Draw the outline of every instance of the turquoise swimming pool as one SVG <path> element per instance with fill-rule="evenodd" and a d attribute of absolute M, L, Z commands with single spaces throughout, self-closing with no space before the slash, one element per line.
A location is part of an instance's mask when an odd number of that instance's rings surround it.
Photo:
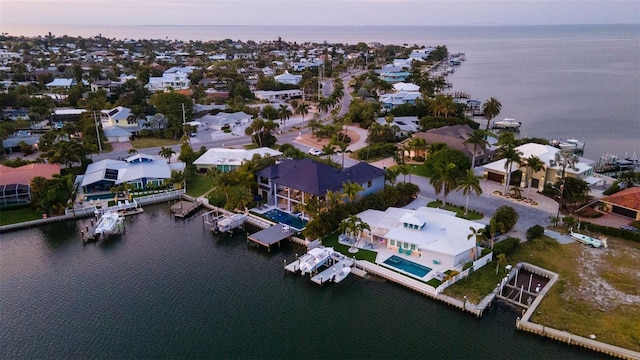
<path fill-rule="evenodd" d="M 302 230 L 306 227 L 307 221 L 288 213 L 282 211 L 278 209 L 272 209 L 262 214 L 262 215 L 276 222 L 285 224 L 290 226 L 298 230 Z"/>
<path fill-rule="evenodd" d="M 85 201 L 95 200 L 99 200 L 110 199 L 110 200 L 114 199 L 115 195 L 116 194 L 110 193 L 106 193 L 108 194 L 87 195 L 85 195 Z"/>
<path fill-rule="evenodd" d="M 396 268 L 402 270 L 411 274 L 419 277 L 423 277 L 429 273 L 432 269 L 427 267 L 394 255 L 389 258 L 382 263 Z"/>

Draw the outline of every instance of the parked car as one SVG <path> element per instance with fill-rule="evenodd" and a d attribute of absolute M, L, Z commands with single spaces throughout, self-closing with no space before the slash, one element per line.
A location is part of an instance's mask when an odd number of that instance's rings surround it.
<path fill-rule="evenodd" d="M 639 232 L 640 230 L 632 226 L 624 225 L 626 226 L 620 226 L 620 229 L 625 230 L 631 231 L 634 232 Z"/>
<path fill-rule="evenodd" d="M 320 150 L 311 147 L 310 149 L 309 147 L 308 153 L 315 156 L 319 156 L 323 154 L 322 153 Z"/>

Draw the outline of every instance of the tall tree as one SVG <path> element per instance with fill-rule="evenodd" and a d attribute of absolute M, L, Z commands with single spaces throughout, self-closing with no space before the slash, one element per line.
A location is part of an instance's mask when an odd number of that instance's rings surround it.
<path fill-rule="evenodd" d="M 530 157 L 524 160 L 526 168 L 526 172 L 527 194 L 527 198 L 530 198 L 530 193 L 532 178 L 533 173 L 535 173 L 543 169 L 545 165 L 544 161 L 543 161 L 538 157 L 534 155 L 530 155 Z"/>
<path fill-rule="evenodd" d="M 469 194 L 474 193 L 479 196 L 482 194 L 482 189 L 480 185 L 480 181 L 481 177 L 475 175 L 473 170 L 468 169 L 466 172 L 466 176 L 459 179 L 458 182 L 457 188 L 463 190 L 463 194 L 466 196 L 465 213 L 466 215 L 468 212 Z"/>
<path fill-rule="evenodd" d="M 483 104 L 482 109 L 483 115 L 487 121 L 486 129 L 484 130 L 488 131 L 491 120 L 496 117 L 500 114 L 502 107 L 502 103 L 497 99 L 492 97 Z"/>
<path fill-rule="evenodd" d="M 488 147 L 490 145 L 487 139 L 489 132 L 477 129 L 470 133 L 469 136 L 462 142 L 465 144 L 469 144 L 473 146 L 472 156 L 471 169 L 475 168 L 477 150 L 480 149 L 484 152 Z"/>
<path fill-rule="evenodd" d="M 291 117 L 292 113 L 288 106 L 286 104 L 282 104 L 278 109 L 279 117 L 283 124 L 283 131 L 286 126 L 286 121 Z"/>
<path fill-rule="evenodd" d="M 309 114 L 310 105 L 308 103 L 302 102 L 296 107 L 295 112 L 297 114 L 302 116 L 302 127 L 304 127 L 304 120 L 305 116 Z"/>
<path fill-rule="evenodd" d="M 170 147 L 164 147 L 164 146 L 160 148 L 159 155 L 164 158 L 170 163 L 171 158 L 176 152 Z"/>
<path fill-rule="evenodd" d="M 363 189 L 362 185 L 358 183 L 354 183 L 349 180 L 348 181 L 342 184 L 343 192 L 344 196 L 350 201 L 348 202 L 353 202 L 357 199 L 359 192 L 363 190 Z"/>
<path fill-rule="evenodd" d="M 509 193 L 509 188 L 511 180 L 512 171 L 512 167 L 514 162 L 520 164 L 521 162 L 521 157 L 522 153 L 515 146 L 515 139 L 513 134 L 509 132 L 503 132 L 500 136 L 498 140 L 498 144 L 497 155 L 500 158 L 505 159 L 505 186 L 504 193 L 505 195 Z"/>
<path fill-rule="evenodd" d="M 429 181 L 434 188 L 436 195 L 443 193 L 443 198 L 442 207 L 446 207 L 446 196 L 454 189 L 455 189 L 459 180 L 456 164 L 450 162 L 448 163 L 436 163 L 433 169 L 434 171 Z"/>
<path fill-rule="evenodd" d="M 484 232 L 482 228 L 478 229 L 477 229 L 472 226 L 469 227 L 470 232 L 468 236 L 467 237 L 468 240 L 474 240 L 473 261 L 477 260 L 478 256 L 477 252 L 478 254 L 477 248 L 480 242 L 481 243 L 484 239 Z"/>

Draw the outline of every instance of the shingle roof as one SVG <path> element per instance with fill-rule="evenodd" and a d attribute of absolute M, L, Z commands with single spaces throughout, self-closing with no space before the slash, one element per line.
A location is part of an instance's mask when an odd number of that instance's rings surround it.
<path fill-rule="evenodd" d="M 304 192 L 319 196 L 326 194 L 327 190 L 336 191 L 341 190 L 343 184 L 349 180 L 354 183 L 363 183 L 385 175 L 383 170 L 375 167 L 366 163 L 362 162 L 352 167 L 340 171 L 328 165 L 306 158 L 304 159 L 298 159 L 288 160 L 261 170 L 256 174 L 270 179 L 277 184 L 300 190 Z"/>
<path fill-rule="evenodd" d="M 628 208 L 640 211 L 640 187 L 632 187 L 627 189 L 626 189 L 601 199 L 606 202 Z"/>
<path fill-rule="evenodd" d="M 34 177 L 40 176 L 48 179 L 52 179 L 54 174 L 60 174 L 60 164 L 28 164 L 16 168 L 0 165 L 0 185 L 13 184 L 20 184 L 29 185 Z"/>

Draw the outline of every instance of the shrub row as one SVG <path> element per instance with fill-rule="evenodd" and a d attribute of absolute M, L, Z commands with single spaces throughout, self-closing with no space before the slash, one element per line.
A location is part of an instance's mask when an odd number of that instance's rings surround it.
<path fill-rule="evenodd" d="M 590 231 L 597 232 L 606 235 L 618 237 L 624 239 L 633 241 L 640 242 L 640 232 L 635 232 L 627 230 L 605 226 L 600 225 L 587 222 L 582 222 L 581 228 L 586 228 Z"/>
<path fill-rule="evenodd" d="M 358 150 L 357 155 L 359 159 L 365 159 L 383 157 L 390 157 L 394 155 L 398 150 L 397 146 L 393 143 L 375 143 Z"/>

